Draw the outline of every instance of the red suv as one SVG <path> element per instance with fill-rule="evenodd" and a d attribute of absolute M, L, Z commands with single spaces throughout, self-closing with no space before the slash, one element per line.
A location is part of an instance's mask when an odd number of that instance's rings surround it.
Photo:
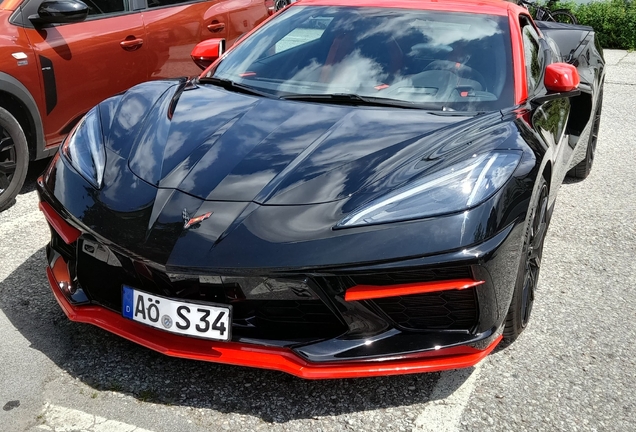
<path fill-rule="evenodd" d="M 23 184 L 29 161 L 51 156 L 66 135 L 88 110 L 102 100 L 143 81 L 196 74 L 200 72 L 189 56 L 197 42 L 213 37 L 226 39 L 229 47 L 243 34 L 267 18 L 272 0 L 76 0 L 0 0 L 0 211 L 10 205 Z"/>

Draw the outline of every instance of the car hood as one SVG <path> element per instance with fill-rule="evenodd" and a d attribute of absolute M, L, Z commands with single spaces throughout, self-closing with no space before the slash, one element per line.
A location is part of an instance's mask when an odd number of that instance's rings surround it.
<path fill-rule="evenodd" d="M 478 144 L 479 137 L 488 136 L 492 146 L 492 134 L 484 134 L 484 117 L 501 118 L 499 113 L 474 117 L 407 109 L 347 106 L 272 99 L 231 92 L 212 85 L 194 85 L 190 82 L 149 83 L 128 92 L 102 110 L 107 147 L 128 158 L 129 169 L 142 180 L 161 189 L 176 190 L 207 201 L 252 202 L 269 205 L 292 205 L 325 203 L 342 199 L 357 193 L 383 193 L 398 186 L 443 160 L 450 153 L 460 157 L 457 150 L 472 151 Z"/>

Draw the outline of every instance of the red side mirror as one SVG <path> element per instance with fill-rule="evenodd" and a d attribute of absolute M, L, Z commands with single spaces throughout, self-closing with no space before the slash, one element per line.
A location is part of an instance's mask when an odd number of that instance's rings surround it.
<path fill-rule="evenodd" d="M 192 60 L 203 70 L 204 70 L 220 57 L 222 56 L 225 50 L 225 39 L 217 38 L 213 38 L 201 42 L 194 47 L 191 53 Z"/>
<path fill-rule="evenodd" d="M 544 78 L 544 84 L 547 90 L 551 92 L 558 92 L 556 93 L 568 92 L 577 89 L 580 82 L 580 77 L 577 70 L 573 65 L 566 63 L 555 63 L 547 65 Z"/>

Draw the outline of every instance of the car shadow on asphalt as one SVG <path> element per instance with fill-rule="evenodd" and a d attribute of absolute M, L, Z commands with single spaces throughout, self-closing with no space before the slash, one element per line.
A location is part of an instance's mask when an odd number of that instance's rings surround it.
<path fill-rule="evenodd" d="M 281 423 L 297 419 L 306 419 L 372 410 L 414 405 L 429 401 L 440 374 L 433 373 L 372 378 L 308 381 L 279 372 L 173 358 L 142 347 L 91 325 L 74 323 L 67 319 L 50 291 L 45 273 L 45 249 L 41 248 L 0 283 L 0 308 L 18 331 L 29 341 L 31 347 L 43 353 L 61 369 L 96 390 L 117 392 L 131 395 L 141 401 L 180 406 L 211 409 L 224 413 L 235 413 L 256 416 L 267 422 Z M 435 389 L 434 398 L 443 399 L 453 393 L 470 376 L 464 370 L 450 388 Z"/>
<path fill-rule="evenodd" d="M 50 162 L 50 158 L 46 158 L 41 160 L 30 162 L 24 184 L 19 193 L 20 195 L 25 194 L 31 192 L 36 189 L 37 183 L 37 179 L 44 171 L 47 167 Z"/>
<path fill-rule="evenodd" d="M 30 163 L 28 169 L 24 184 L 18 194 L 19 195 L 26 194 L 35 190 L 37 185 L 37 179 L 47 167 L 49 162 L 50 162 L 50 158 L 45 159 L 33 162 Z M 1 212 L 14 206 L 16 202 L 15 197 L 9 204 L 8 206 L 4 208 Z"/>

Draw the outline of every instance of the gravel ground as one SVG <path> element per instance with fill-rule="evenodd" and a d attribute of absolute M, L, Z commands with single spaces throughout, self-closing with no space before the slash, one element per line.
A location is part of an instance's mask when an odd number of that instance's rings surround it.
<path fill-rule="evenodd" d="M 593 170 L 587 180 L 562 185 L 546 241 L 539 293 L 529 327 L 512 347 L 490 356 L 483 366 L 477 388 L 464 413 L 461 424 L 465 430 L 515 430 L 519 431 L 592 430 L 633 431 L 636 404 L 633 390 L 636 384 L 636 348 L 632 342 L 636 336 L 636 271 L 633 261 L 636 251 L 636 171 L 633 167 L 636 156 L 636 75 L 635 71 L 636 53 L 607 51 L 606 57 L 609 64 L 604 93 L 604 103 L 599 140 Z"/>
<path fill-rule="evenodd" d="M 609 67 L 599 144 L 593 173 L 585 182 L 563 184 L 547 239 L 539 295 L 529 327 L 514 345 L 493 354 L 474 369 L 442 373 L 353 380 L 305 381 L 281 373 L 175 359 L 150 351 L 91 326 L 68 322 L 50 293 L 44 271 L 44 248 L 49 232 L 38 210 L 34 182 L 44 163 L 31 165 L 28 183 L 12 208 L 0 214 L 0 407 L 0 431 L 71 430 L 98 430 L 97 426 L 84 426 L 70 420 L 61 427 L 58 406 L 129 424 L 153 431 L 212 431 L 235 430 L 308 431 L 513 430 L 633 430 L 636 347 L 628 342 L 635 337 L 634 313 L 636 308 L 633 257 L 636 251 L 635 202 L 636 171 L 631 166 L 636 157 L 636 94 L 635 53 L 607 52 Z"/>

